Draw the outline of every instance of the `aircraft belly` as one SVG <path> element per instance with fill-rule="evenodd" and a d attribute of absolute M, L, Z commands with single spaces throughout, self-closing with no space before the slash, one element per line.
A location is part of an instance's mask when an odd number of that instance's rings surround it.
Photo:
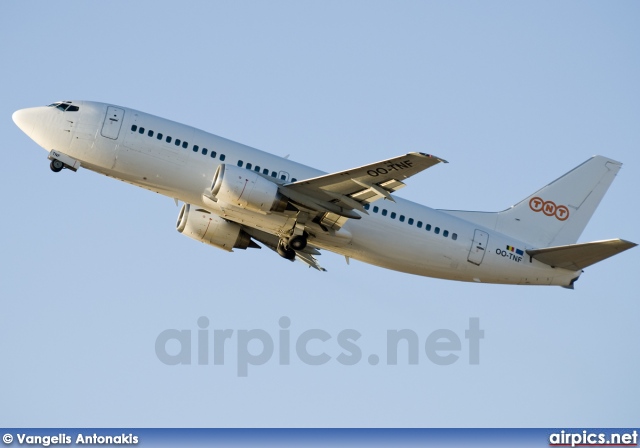
<path fill-rule="evenodd" d="M 382 225 L 368 225 L 366 229 L 358 223 L 354 223 L 346 228 L 354 235 L 352 243 L 345 250 L 349 250 L 350 256 L 356 259 L 379 266 L 419 275 L 431 275 L 435 272 L 450 275 L 464 268 L 455 253 L 448 253 L 444 243 L 437 243 L 431 238 L 424 238 L 423 232 L 406 232 L 402 234 L 398 234 L 393 227 Z M 390 239 L 389 235 L 395 235 Z"/>
<path fill-rule="evenodd" d="M 167 159 L 151 156 L 146 152 L 133 149 L 125 145 L 118 145 L 117 147 L 114 165 L 112 169 L 120 177 L 145 187 L 145 188 L 154 187 L 173 191 L 181 189 L 183 166 Z"/>

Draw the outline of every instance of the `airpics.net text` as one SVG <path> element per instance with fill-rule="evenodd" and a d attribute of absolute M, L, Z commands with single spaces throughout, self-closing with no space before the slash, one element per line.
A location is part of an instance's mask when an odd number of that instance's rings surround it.
<path fill-rule="evenodd" d="M 359 365 L 363 358 L 363 348 L 357 343 L 364 335 L 355 329 L 344 329 L 334 333 L 318 328 L 292 332 L 292 320 L 284 315 L 278 321 L 278 334 L 275 338 L 265 329 L 211 329 L 209 317 L 202 316 L 197 319 L 197 329 L 167 329 L 159 333 L 155 341 L 155 354 L 159 361 L 166 365 L 210 365 L 210 354 L 214 366 L 224 366 L 229 353 L 236 355 L 237 374 L 240 378 L 248 376 L 249 366 L 261 366 L 270 362 L 275 355 L 279 366 L 290 366 L 294 355 L 302 365 L 319 366 L 333 361 L 345 366 Z M 479 318 L 475 317 L 469 319 L 463 338 L 451 329 L 437 329 L 427 334 L 422 343 L 418 332 L 410 329 L 386 329 L 386 365 L 396 365 L 400 364 L 417 365 L 420 359 L 426 357 L 430 363 L 440 366 L 447 366 L 456 363 L 466 352 L 468 365 L 478 365 L 480 361 L 480 342 L 485 336 L 485 331 L 480 328 Z M 373 353 L 366 356 L 366 362 L 373 367 L 381 362 L 379 355 Z"/>

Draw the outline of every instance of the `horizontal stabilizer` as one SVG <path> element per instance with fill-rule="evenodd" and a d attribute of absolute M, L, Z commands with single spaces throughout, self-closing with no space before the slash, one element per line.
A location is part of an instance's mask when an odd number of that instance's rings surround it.
<path fill-rule="evenodd" d="M 577 271 L 638 245 L 635 243 L 620 239 L 606 240 L 586 243 L 574 244 L 537 249 L 530 249 L 525 251 L 532 257 L 541 262 L 551 266 Z"/>

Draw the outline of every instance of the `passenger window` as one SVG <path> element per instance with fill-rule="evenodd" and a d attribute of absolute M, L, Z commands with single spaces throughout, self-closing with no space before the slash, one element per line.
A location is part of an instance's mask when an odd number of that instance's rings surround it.
<path fill-rule="evenodd" d="M 153 137 L 154 133 L 154 131 L 153 130 L 149 130 L 147 135 L 150 137 Z"/>
<path fill-rule="evenodd" d="M 246 165 L 246 169 L 250 170 L 252 168 L 252 164 L 251 163 L 247 163 Z"/>
<path fill-rule="evenodd" d="M 131 131 L 135 132 L 137 129 L 137 124 L 136 126 L 135 124 L 131 126 Z"/>
<path fill-rule="evenodd" d="M 202 150 L 202 154 L 205 155 L 207 155 L 208 151 L 208 149 L 207 148 L 203 148 Z"/>
<path fill-rule="evenodd" d="M 418 221 L 417 223 L 417 227 L 420 228 L 422 228 L 423 223 L 421 222 L 423 221 Z"/>
<path fill-rule="evenodd" d="M 221 161 L 224 161 L 226 157 L 224 154 L 221 154 L 219 158 Z"/>
<path fill-rule="evenodd" d="M 396 213 L 394 212 L 392 212 L 390 216 L 392 218 L 390 219 L 395 219 L 396 217 Z"/>
<path fill-rule="evenodd" d="M 291 181 L 292 182 L 297 182 L 297 179 L 296 178 L 292 178 Z"/>
<path fill-rule="evenodd" d="M 443 233 L 444 238 L 445 237 L 448 237 L 449 233 L 448 229 L 447 231 L 446 229 Z"/>
<path fill-rule="evenodd" d="M 216 157 L 216 153 L 215 151 L 211 151 L 210 156 L 211 158 L 215 158 Z"/>
<path fill-rule="evenodd" d="M 457 233 L 453 233 L 452 236 L 452 240 L 455 240 L 453 241 L 457 240 Z"/>
<path fill-rule="evenodd" d="M 259 172 L 260 172 L 260 168 L 259 166 L 255 166 L 254 169 L 254 171 Z"/>
<path fill-rule="evenodd" d="M 387 209 L 383 209 L 381 214 L 384 216 L 387 216 Z"/>
<path fill-rule="evenodd" d="M 400 215 L 399 220 L 400 222 L 404 222 L 405 221 L 405 217 L 404 215 Z"/>
<path fill-rule="evenodd" d="M 269 170 L 267 169 L 263 169 L 263 172 L 261 172 L 265 175 L 268 175 L 269 174 Z"/>
<path fill-rule="evenodd" d="M 237 163 L 238 168 L 239 167 L 242 167 L 244 162 L 241 160 L 240 159 Z"/>
<path fill-rule="evenodd" d="M 435 234 L 439 234 L 440 233 L 440 229 L 439 227 L 435 227 L 434 232 Z"/>
<path fill-rule="evenodd" d="M 431 224 L 426 224 L 425 229 L 427 230 L 425 231 L 430 231 L 432 227 Z"/>
<path fill-rule="evenodd" d="M 146 128 L 140 127 L 138 132 L 141 134 L 144 134 L 145 130 L 145 129 Z"/>
<path fill-rule="evenodd" d="M 370 204 L 366 204 L 362 207 L 366 210 L 369 210 L 370 206 Z"/>
<path fill-rule="evenodd" d="M 171 136 L 167 136 L 166 138 L 166 142 L 169 143 L 171 143 L 172 139 L 172 137 Z"/>
<path fill-rule="evenodd" d="M 197 152 L 199 151 L 199 147 L 198 145 L 194 145 L 193 148 L 193 152 Z M 203 154 L 207 154 L 205 153 L 204 152 L 204 148 L 203 150 Z"/>
<path fill-rule="evenodd" d="M 275 178 L 277 177 L 277 173 L 274 171 L 271 172 L 271 177 Z"/>
<path fill-rule="evenodd" d="M 413 218 L 409 218 L 408 220 L 408 224 L 411 225 L 413 225 L 414 221 L 414 219 Z"/>
<path fill-rule="evenodd" d="M 379 209 L 379 207 L 378 206 L 374 206 L 373 208 L 373 212 L 376 213 L 378 213 Z"/>
<path fill-rule="evenodd" d="M 188 148 L 188 142 L 184 141 L 182 145 L 182 146 L 184 149 Z"/>
<path fill-rule="evenodd" d="M 181 141 L 180 139 L 176 139 L 174 144 L 177 146 L 180 146 Z"/>
<path fill-rule="evenodd" d="M 160 140 L 162 140 L 163 136 L 163 134 L 162 133 L 158 133 L 157 135 L 157 139 Z"/>

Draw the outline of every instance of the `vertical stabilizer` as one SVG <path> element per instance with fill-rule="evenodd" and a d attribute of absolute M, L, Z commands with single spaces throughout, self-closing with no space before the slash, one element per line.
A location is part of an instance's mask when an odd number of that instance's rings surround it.
<path fill-rule="evenodd" d="M 538 248 L 566 245 L 576 243 L 594 212 L 622 165 L 621 163 L 602 156 L 594 156 L 585 162 L 508 209 L 497 213 L 443 210 L 450 214 L 511 236 Z"/>
<path fill-rule="evenodd" d="M 498 213 L 495 229 L 538 247 L 543 247 L 573 244 L 577 241 L 612 182 L 621 167 L 621 163 L 602 156 L 595 156 L 585 162 L 505 211 Z"/>

